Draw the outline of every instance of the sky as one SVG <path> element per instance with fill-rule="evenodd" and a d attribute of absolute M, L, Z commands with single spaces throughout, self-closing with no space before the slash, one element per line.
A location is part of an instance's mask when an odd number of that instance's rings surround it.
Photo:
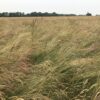
<path fill-rule="evenodd" d="M 93 14 L 100 14 L 100 0 L 0 0 L 0 12 L 14 12 L 19 11 L 27 13 L 36 11 L 37 12 L 54 12 L 66 14 L 71 14 L 69 13 L 78 14 L 87 14 L 85 13 L 89 12 Z"/>

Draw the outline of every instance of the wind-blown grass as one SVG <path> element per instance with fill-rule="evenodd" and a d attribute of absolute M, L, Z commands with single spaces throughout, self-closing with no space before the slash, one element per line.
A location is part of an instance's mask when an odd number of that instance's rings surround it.
<path fill-rule="evenodd" d="M 47 17 L 45 18 L 21 18 L 1 19 L 0 30 L 1 30 L 0 37 L 0 90 L 3 94 L 2 95 L 3 98 L 15 100 L 18 98 L 22 98 L 26 100 L 63 100 L 95 100 L 99 96 L 100 80 L 100 53 L 100 18 L 98 17 Z"/>

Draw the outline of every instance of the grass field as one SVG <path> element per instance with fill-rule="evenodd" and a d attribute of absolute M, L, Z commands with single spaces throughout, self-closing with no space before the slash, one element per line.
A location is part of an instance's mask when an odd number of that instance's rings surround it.
<path fill-rule="evenodd" d="M 0 18 L 0 100 L 99 100 L 100 90 L 100 17 L 83 17 L 45 17 L 31 18 L 33 17 L 27 18 Z"/>

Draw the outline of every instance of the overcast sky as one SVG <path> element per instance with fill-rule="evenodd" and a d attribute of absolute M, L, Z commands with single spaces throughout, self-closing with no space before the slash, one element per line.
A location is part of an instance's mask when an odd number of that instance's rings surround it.
<path fill-rule="evenodd" d="M 0 0 L 0 12 L 6 12 L 4 11 L 11 12 L 16 11 L 27 12 L 25 13 L 29 12 L 33 12 L 35 11 L 40 12 L 38 11 L 45 12 L 50 12 L 65 13 L 70 14 L 68 13 L 80 14 L 84 14 L 88 12 L 92 13 L 93 14 L 100 14 L 100 0 Z"/>

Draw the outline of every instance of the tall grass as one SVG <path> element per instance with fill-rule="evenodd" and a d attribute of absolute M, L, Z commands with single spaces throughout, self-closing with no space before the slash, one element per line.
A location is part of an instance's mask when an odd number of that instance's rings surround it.
<path fill-rule="evenodd" d="M 99 17 L 47 17 L 45 18 L 32 18 L 6 19 L 11 22 L 6 22 L 0 26 L 4 27 L 5 23 L 6 23 L 8 28 L 9 26 L 13 34 L 11 37 L 11 33 L 7 33 L 4 37 L 1 33 L 0 48 L 0 60 L 1 58 L 0 67 L 1 71 L 0 78 L 0 86 L 8 86 L 0 91 L 6 94 L 1 96 L 11 100 L 17 100 L 18 98 L 22 98 L 26 100 L 95 100 L 99 97 L 100 79 L 100 67 L 99 69 L 100 64 L 99 59 L 100 61 L 100 38 L 99 31 L 100 33 Z M 4 29 L 2 28 L 2 33 L 6 33 Z M 13 26 L 13 28 L 17 26 L 14 31 L 11 28 Z M 9 27 L 6 31 L 9 32 Z M 12 26 L 9 25 L 12 23 Z M 16 26 L 13 24 L 16 23 Z"/>

